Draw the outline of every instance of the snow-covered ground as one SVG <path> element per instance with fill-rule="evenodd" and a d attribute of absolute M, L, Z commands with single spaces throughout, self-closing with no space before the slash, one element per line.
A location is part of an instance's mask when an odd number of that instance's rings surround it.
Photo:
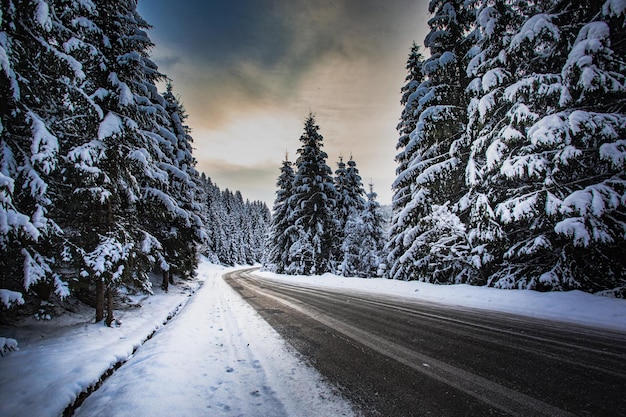
<path fill-rule="evenodd" d="M 626 332 L 626 300 L 600 296 L 579 291 L 557 292 L 540 292 L 528 290 L 506 290 L 466 285 L 438 285 L 413 281 L 400 281 L 377 278 L 366 279 L 362 278 L 343 277 L 327 274 L 320 276 L 292 276 L 278 275 L 266 271 L 257 273 L 262 277 L 319 287 L 342 289 L 349 291 L 361 291 L 410 298 L 449 305 L 517 314 L 532 317 L 566 322 Z"/>
<path fill-rule="evenodd" d="M 122 322 L 121 326 L 109 328 L 102 324 L 93 324 L 94 310 L 84 306 L 74 313 L 67 313 L 50 321 L 28 320 L 17 328 L 0 329 L 0 335 L 18 339 L 19 351 L 5 353 L 0 360 L 0 415 L 5 417 L 12 416 L 59 416 L 68 405 L 72 404 L 81 392 L 97 382 L 104 373 L 118 362 L 126 360 L 140 345 L 188 300 L 193 288 L 174 287 L 167 296 L 159 288 L 155 288 L 155 295 L 137 297 L 134 301 L 142 307 L 123 311 L 116 311 L 116 318 Z"/>
<path fill-rule="evenodd" d="M 174 287 L 167 295 L 156 289 L 156 295 L 141 299 L 142 308 L 116 312 L 123 325 L 111 328 L 92 324 L 93 311 L 88 309 L 47 322 L 32 321 L 6 334 L 10 329 L 2 329 L 0 336 L 18 338 L 19 350 L 0 357 L 0 416 L 58 416 L 84 390 L 99 380 L 101 375 L 117 362 L 128 361 L 89 396 L 76 412 L 77 416 L 112 416 L 163 415 L 287 416 L 352 415 L 351 407 L 326 385 L 316 371 L 304 363 L 298 356 L 262 318 L 221 279 L 221 275 L 231 270 L 202 261 L 199 270 L 199 283 L 205 282 L 192 298 L 190 288 Z M 494 310 L 626 331 L 626 300 L 601 297 L 575 291 L 564 293 L 500 290 L 462 285 L 440 286 L 425 283 L 339 277 L 328 274 L 314 277 L 284 276 L 261 272 L 264 277 L 322 287 L 373 292 L 473 308 Z M 168 317 L 178 310 L 179 314 L 163 326 Z M 146 342 L 146 338 L 156 330 L 156 334 Z"/>
<path fill-rule="evenodd" d="M 203 284 L 193 297 L 187 298 L 190 292 L 174 287 L 168 295 L 156 290 L 156 295 L 145 299 L 141 308 L 117 313 L 122 322 L 122 326 L 110 328 L 92 323 L 92 310 L 50 322 L 34 322 L 7 336 L 18 339 L 19 351 L 9 353 L 0 359 L 0 416 L 59 416 L 80 392 L 96 382 L 104 372 L 117 362 L 129 359 L 89 397 L 75 413 L 79 416 L 194 416 L 213 415 L 236 416 L 287 416 L 352 415 L 351 407 L 329 388 L 314 369 L 306 365 L 267 323 L 220 278 L 228 269 L 201 262 L 198 275 Z M 176 308 L 188 299 L 187 305 L 165 326 L 161 325 Z M 134 350 L 158 327 L 159 331 L 133 354 Z"/>

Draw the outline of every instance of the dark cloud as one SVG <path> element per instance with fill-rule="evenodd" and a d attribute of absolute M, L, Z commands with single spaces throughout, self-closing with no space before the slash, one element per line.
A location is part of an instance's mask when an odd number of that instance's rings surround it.
<path fill-rule="evenodd" d="M 265 194 L 264 200 L 271 204 L 278 167 L 286 149 L 295 154 L 304 118 L 309 111 L 317 113 L 331 165 L 337 160 L 339 153 L 354 154 L 363 175 L 375 178 L 381 201 L 390 200 L 389 188 L 395 171 L 394 156 L 397 134 L 395 128 L 400 112 L 399 91 L 404 79 L 404 66 L 413 40 L 421 41 L 426 31 L 427 0 L 170 0 L 139 0 L 139 12 L 155 28 L 149 33 L 156 46 L 152 58 L 173 81 L 190 115 L 188 122 L 193 129 L 199 167 L 216 180 L 219 185 L 241 190 L 253 199 Z M 222 161 L 237 161 L 234 166 Z"/>
<path fill-rule="evenodd" d="M 349 59 L 361 56 L 379 59 L 393 38 L 404 29 L 400 23 L 407 11 L 413 9 L 414 0 L 396 0 L 388 2 L 377 0 L 291 0 L 245 0 L 225 1 L 221 0 L 195 1 L 144 0 L 139 3 L 141 13 L 154 27 L 155 40 L 174 50 L 184 51 L 189 60 L 220 77 L 216 82 L 223 83 L 223 77 L 232 78 L 233 87 L 242 90 L 252 99 L 264 94 L 275 95 L 280 98 L 297 86 L 303 76 L 325 56 L 334 55 Z M 249 68 L 274 76 L 276 82 L 262 83 Z M 156 57 L 159 64 L 165 67 L 171 63 Z"/>

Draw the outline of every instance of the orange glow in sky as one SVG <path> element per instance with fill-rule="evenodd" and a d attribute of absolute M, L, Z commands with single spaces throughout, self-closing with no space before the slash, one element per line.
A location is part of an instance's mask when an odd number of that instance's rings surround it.
<path fill-rule="evenodd" d="M 427 31 L 428 8 L 426 0 L 345 0 L 341 1 L 305 0 L 281 1 L 275 0 L 199 1 L 139 0 L 139 12 L 154 28 L 148 33 L 155 45 L 152 58 L 174 83 L 175 93 L 180 96 L 189 116 L 198 168 L 223 189 L 240 190 L 246 199 L 263 201 L 272 207 L 279 168 L 287 150 L 291 161 L 295 160 L 304 121 L 309 112 L 314 113 L 324 139 L 324 149 L 329 155 L 328 164 L 334 172 L 340 155 L 353 156 L 365 184 L 373 180 L 380 204 L 391 204 L 391 183 L 395 180 L 396 128 L 400 114 L 400 89 L 404 82 L 406 61 L 412 41 L 421 44 Z"/>

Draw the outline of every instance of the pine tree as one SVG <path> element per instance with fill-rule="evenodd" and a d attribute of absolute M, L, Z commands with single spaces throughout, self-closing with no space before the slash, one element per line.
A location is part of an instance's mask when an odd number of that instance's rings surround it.
<path fill-rule="evenodd" d="M 346 166 L 341 157 L 336 171 L 334 180 L 338 198 L 337 201 L 337 217 L 339 224 L 338 230 L 335 236 L 336 247 L 333 252 L 333 256 L 340 264 L 344 257 L 342 247 L 346 234 L 346 227 L 351 218 L 359 216 L 363 210 L 365 205 L 365 201 L 363 197 L 364 191 L 362 182 L 356 163 L 351 156 Z M 340 269 L 338 272 L 342 273 Z"/>
<path fill-rule="evenodd" d="M 389 238 L 386 249 L 389 254 L 388 262 L 392 265 L 397 265 L 397 261 L 404 251 L 403 243 L 404 231 L 411 222 L 411 217 L 413 213 L 409 210 L 405 210 L 411 200 L 413 176 L 409 164 L 413 158 L 416 147 L 406 148 L 410 142 L 410 135 L 416 128 L 420 114 L 423 109 L 420 103 L 429 90 L 428 83 L 424 84 L 425 78 L 422 67 L 424 58 L 419 51 L 419 47 L 414 42 L 406 64 L 407 74 L 404 85 L 401 89 L 402 96 L 400 102 L 403 108 L 400 120 L 396 128 L 400 136 L 396 145 L 398 152 L 395 159 L 398 164 L 396 171 L 397 178 L 392 185 L 393 194 L 392 201 L 392 214 L 389 232 Z"/>
<path fill-rule="evenodd" d="M 342 246 L 343 260 L 340 269 L 342 275 L 347 276 L 372 277 L 381 276 L 384 272 L 385 253 L 384 249 L 385 243 L 385 233 L 383 228 L 384 220 L 380 210 L 380 205 L 376 200 L 377 195 L 373 190 L 373 184 L 370 184 L 370 191 L 367 195 L 368 199 L 359 213 L 350 217 L 345 227 L 345 238 Z"/>
<path fill-rule="evenodd" d="M 282 164 L 279 176 L 276 183 L 277 188 L 273 211 L 267 244 L 267 254 L 264 266 L 265 269 L 278 273 L 284 273 L 287 267 L 289 250 L 297 236 L 290 235 L 286 232 L 289 227 L 293 209 L 289 202 L 293 192 L 293 184 L 295 176 L 293 169 L 293 164 L 286 157 Z"/>
<path fill-rule="evenodd" d="M 206 240 L 202 252 L 205 257 L 216 264 L 220 264 L 218 253 L 218 249 L 226 238 L 222 225 L 220 221 L 219 210 L 221 202 L 220 191 L 218 187 L 203 173 L 201 175 L 201 181 L 203 189 L 204 203 L 202 204 L 204 209 L 203 217 L 204 221 L 204 227 L 206 235 Z"/>
<path fill-rule="evenodd" d="M 316 125 L 314 117 L 311 113 L 305 122 L 304 133 L 300 138 L 301 146 L 297 151 L 299 156 L 296 161 L 297 171 L 294 179 L 293 194 L 288 203 L 294 208 L 290 220 L 292 224 L 285 233 L 298 237 L 289 250 L 289 262 L 285 272 L 291 274 L 320 274 L 332 271 L 332 249 L 334 244 L 333 239 L 337 232 L 339 226 L 335 216 L 336 211 L 337 192 L 334 185 L 330 167 L 326 164 L 327 154 L 321 149 L 323 145 L 323 138 L 318 131 L 320 127 Z"/>
<path fill-rule="evenodd" d="M 422 110 L 422 106 L 421 102 L 425 94 L 428 90 L 427 85 L 422 85 L 425 79 L 422 67 L 424 58 L 420 51 L 420 47 L 413 42 L 407 62 L 406 67 L 408 73 L 405 79 L 405 84 L 401 89 L 402 96 L 400 102 L 403 108 L 400 120 L 396 128 L 400 136 L 395 148 L 399 151 L 395 159 L 398 164 L 396 171 L 398 177 L 393 186 L 394 195 L 392 201 L 392 207 L 395 212 L 399 212 L 406 206 L 410 199 L 411 193 L 411 182 L 407 170 L 412 159 L 415 148 L 407 148 L 410 142 L 410 134 L 414 131 L 417 126 L 419 115 Z"/>
<path fill-rule="evenodd" d="M 155 116 L 156 123 L 150 132 L 144 132 L 153 142 L 152 146 L 157 150 L 155 163 L 167 177 L 157 180 L 146 181 L 142 187 L 142 197 L 141 204 L 143 227 L 160 242 L 161 249 L 153 253 L 163 274 L 162 287 L 167 290 L 168 284 L 173 282 L 174 273 L 183 278 L 193 278 L 197 264 L 197 252 L 205 236 L 201 214 L 200 199 L 204 197 L 199 179 L 199 174 L 195 168 L 196 162 L 192 154 L 191 144 L 192 140 L 189 129 L 184 123 L 187 116 L 183 107 L 179 100 L 173 93 L 172 83 L 168 82 L 166 91 L 163 96 L 155 95 L 152 100 L 156 111 Z"/>
<path fill-rule="evenodd" d="M 251 232 L 248 241 L 248 245 L 251 255 L 249 264 L 263 263 L 266 250 L 266 245 L 268 238 L 271 221 L 271 212 L 265 203 L 260 201 L 254 201 L 248 204 L 248 216 L 251 226 L 250 228 Z"/>
<path fill-rule="evenodd" d="M 344 209 L 344 213 L 349 216 L 361 213 L 365 207 L 365 200 L 363 196 L 365 193 L 362 181 L 357 165 L 352 156 L 351 156 L 347 165 L 345 187 L 341 200 L 343 203 Z"/>
<path fill-rule="evenodd" d="M 34 2 L 7 1 L 2 3 L 0 18 L 0 291 L 9 291 L 11 304 L 23 302 L 22 291 L 34 290 L 45 300 L 51 291 L 62 297 L 69 294 L 68 283 L 54 269 L 54 260 L 61 256 L 56 245 L 61 231 L 51 212 L 54 205 L 54 195 L 65 191 L 57 185 L 55 178 L 60 169 L 60 149 L 63 136 L 71 133 L 75 125 L 71 118 L 76 114 L 72 102 L 85 76 L 79 62 L 65 52 L 71 43 L 67 29 L 55 14 L 55 2 L 44 1 Z"/>
<path fill-rule="evenodd" d="M 346 177 L 347 175 L 346 164 L 343 160 L 343 156 L 340 155 L 334 175 L 334 182 L 338 197 L 337 204 L 337 214 L 341 225 L 345 225 L 346 222 L 349 215 L 349 207 L 345 204 L 343 199 L 347 197 L 345 194 L 347 185 L 346 182 L 347 181 Z"/>
<path fill-rule="evenodd" d="M 163 192 L 169 181 L 168 173 L 159 163 L 162 156 L 160 139 L 154 134 L 159 131 L 159 117 L 168 118 L 163 107 L 165 102 L 158 92 L 155 83 L 164 77 L 149 58 L 149 50 L 153 46 L 145 31 L 149 26 L 137 13 L 135 0 L 119 2 L 99 2 L 91 12 L 90 20 L 76 20 L 74 24 L 80 44 L 90 55 L 83 65 L 87 81 L 83 87 L 85 99 L 94 110 L 90 116 L 83 136 L 66 153 L 69 163 L 65 179 L 74 189 L 71 211 L 78 214 L 63 227 L 70 231 L 67 244 L 72 261 L 82 269 L 81 275 L 87 283 L 96 285 L 96 320 L 102 319 L 105 289 L 109 300 L 107 322 L 112 322 L 112 304 L 113 290 L 123 282 L 131 282 L 149 290 L 148 272 L 153 268 L 155 260 L 163 261 L 163 245 L 143 226 L 142 220 L 153 219 L 157 222 L 164 213 L 153 209 L 155 204 L 166 205 L 175 199 Z"/>
<path fill-rule="evenodd" d="M 270 221 L 270 211 L 264 203 L 257 201 L 244 201 L 240 191 L 233 192 L 228 189 L 221 191 L 205 174 L 201 174 L 202 192 L 206 199 L 201 217 L 205 219 L 204 223 L 203 254 L 212 262 L 228 266 L 248 264 L 250 265 L 261 262 L 268 228 Z"/>
<path fill-rule="evenodd" d="M 460 269 L 448 264 L 449 257 L 436 249 L 442 245 L 452 245 L 468 246 L 466 241 L 450 241 L 444 236 L 440 236 L 446 242 L 433 242 L 423 235 L 429 231 L 424 226 L 422 219 L 431 216 L 444 206 L 460 214 L 461 207 L 454 204 L 466 191 L 462 162 L 467 152 L 467 139 L 465 135 L 467 98 L 465 91 L 468 81 L 465 71 L 466 61 L 471 45 L 465 35 L 472 32 L 472 9 L 464 7 L 463 1 L 432 0 L 428 8 L 433 15 L 429 21 L 430 31 L 424 42 L 431 55 L 421 66 L 421 72 L 426 78 L 413 94 L 418 104 L 413 114 L 420 115 L 399 163 L 406 161 L 406 169 L 398 175 L 393 189 L 404 190 L 410 183 L 411 198 L 405 205 L 406 191 L 395 197 L 396 204 L 390 236 L 389 277 L 397 279 L 417 279 L 429 281 L 435 276 L 446 274 L 451 282 L 476 281 L 476 272 L 464 267 Z"/>
<path fill-rule="evenodd" d="M 623 148 L 619 138 L 624 136 L 624 63 L 616 57 L 624 52 L 611 49 L 623 35 L 624 10 L 613 3 L 582 2 L 575 7 L 565 1 L 553 1 L 517 9 L 483 9 L 482 14 L 492 16 L 484 27 L 510 31 L 504 35 L 487 33 L 482 42 L 482 50 L 469 69 L 476 76 L 474 105 L 470 109 L 474 141 L 468 178 L 476 194 L 481 193 L 483 206 L 492 208 L 489 214 L 490 224 L 498 224 L 504 234 L 501 244 L 493 245 L 494 266 L 489 273 L 489 284 L 504 288 L 557 289 L 579 288 L 588 291 L 623 288 L 626 268 L 623 262 L 624 206 Z M 473 221 L 473 235 L 484 235 L 484 222 Z M 509 23 L 511 14 L 524 17 L 516 26 Z"/>

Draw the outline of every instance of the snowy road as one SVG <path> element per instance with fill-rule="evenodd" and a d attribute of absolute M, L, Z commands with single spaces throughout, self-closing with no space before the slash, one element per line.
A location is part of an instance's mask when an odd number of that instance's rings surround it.
<path fill-rule="evenodd" d="M 320 372 L 341 387 L 366 415 L 516 415 L 521 416 L 626 415 L 626 397 L 622 394 L 626 383 L 626 334 L 499 313 L 441 306 L 418 301 L 351 291 L 314 288 L 253 276 L 249 270 L 230 273 L 226 280 L 275 328 L 313 363 Z"/>
<path fill-rule="evenodd" d="M 95 392 L 89 396 L 76 412 L 75 416 L 130 416 L 252 416 L 344 416 L 353 414 L 350 405 L 335 394 L 320 378 L 319 374 L 296 357 L 276 332 L 221 279 L 222 272 L 202 262 L 198 273 L 205 276 L 205 283 L 180 314 L 143 346 Z"/>

